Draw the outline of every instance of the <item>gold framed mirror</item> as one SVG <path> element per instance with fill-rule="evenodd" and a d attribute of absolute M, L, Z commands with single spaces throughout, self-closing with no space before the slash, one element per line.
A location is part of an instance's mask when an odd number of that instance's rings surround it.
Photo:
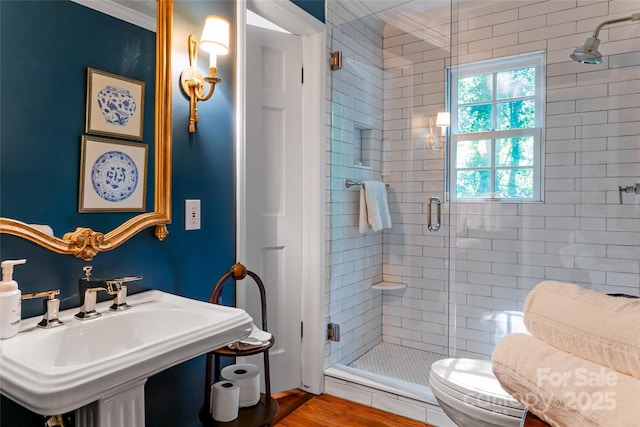
<path fill-rule="evenodd" d="M 0 217 L 0 233 L 14 235 L 28 240 L 44 248 L 60 254 L 71 254 L 84 260 L 90 260 L 98 253 L 111 250 L 121 245 L 136 234 L 150 227 L 155 227 L 155 235 L 161 241 L 168 235 L 167 224 L 171 222 L 171 41 L 173 10 L 173 0 L 156 0 L 156 49 L 155 136 L 154 210 L 150 212 L 141 213 L 127 220 L 109 232 L 96 231 L 86 227 L 79 226 L 73 231 L 67 232 L 60 238 L 50 235 L 36 227 L 16 219 Z"/>

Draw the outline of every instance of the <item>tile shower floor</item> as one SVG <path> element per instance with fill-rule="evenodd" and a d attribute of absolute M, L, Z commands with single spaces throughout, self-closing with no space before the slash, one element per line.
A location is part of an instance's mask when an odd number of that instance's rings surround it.
<path fill-rule="evenodd" d="M 431 366 L 435 361 L 446 358 L 448 356 L 432 352 L 415 349 L 394 344 L 382 342 L 347 366 L 354 368 L 401 380 L 412 383 L 428 386 L 429 374 Z"/>

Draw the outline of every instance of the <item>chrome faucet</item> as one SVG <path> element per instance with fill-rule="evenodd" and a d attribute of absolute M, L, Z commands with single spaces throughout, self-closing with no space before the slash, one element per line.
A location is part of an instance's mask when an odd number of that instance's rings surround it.
<path fill-rule="evenodd" d="M 47 328 L 51 328 L 59 326 L 64 323 L 58 319 L 60 304 L 60 300 L 56 296 L 60 294 L 60 289 L 56 290 L 52 290 L 33 293 L 25 294 L 21 296 L 21 300 L 25 300 L 29 299 L 47 297 L 44 301 L 43 318 L 37 325 L 38 327 Z"/>
<path fill-rule="evenodd" d="M 81 307 L 79 312 L 74 316 L 79 319 L 85 320 L 101 316 L 101 313 L 96 311 L 96 300 L 98 292 L 103 291 L 110 295 L 114 296 L 114 300 L 110 309 L 114 311 L 126 310 L 131 307 L 126 303 L 126 297 L 127 287 L 123 283 L 132 281 L 142 279 L 142 276 L 129 277 L 107 280 L 103 280 L 91 279 L 91 274 L 92 266 L 84 266 L 85 277 L 78 280 L 79 294 Z"/>

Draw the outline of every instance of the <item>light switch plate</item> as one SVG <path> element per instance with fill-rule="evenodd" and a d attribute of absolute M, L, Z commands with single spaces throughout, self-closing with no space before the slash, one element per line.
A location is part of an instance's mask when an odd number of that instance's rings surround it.
<path fill-rule="evenodd" d="M 197 230 L 201 228 L 201 201 L 198 199 L 186 199 L 185 202 L 185 230 Z"/>

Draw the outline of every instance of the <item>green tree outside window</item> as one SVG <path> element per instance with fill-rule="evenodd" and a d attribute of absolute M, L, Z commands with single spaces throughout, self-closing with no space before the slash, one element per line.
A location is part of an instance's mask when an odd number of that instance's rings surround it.
<path fill-rule="evenodd" d="M 540 146 L 537 114 L 541 113 L 540 80 L 536 74 L 542 70 L 541 63 L 528 66 L 509 66 L 511 61 L 505 61 L 508 66 L 492 65 L 484 68 L 495 68 L 490 72 L 466 73 L 455 79 L 455 105 L 454 110 L 456 127 L 451 130 L 455 135 L 452 154 L 454 158 L 452 181 L 455 188 L 454 194 L 456 199 L 492 198 L 511 199 L 531 199 L 535 196 L 540 166 L 536 164 L 536 155 Z"/>

